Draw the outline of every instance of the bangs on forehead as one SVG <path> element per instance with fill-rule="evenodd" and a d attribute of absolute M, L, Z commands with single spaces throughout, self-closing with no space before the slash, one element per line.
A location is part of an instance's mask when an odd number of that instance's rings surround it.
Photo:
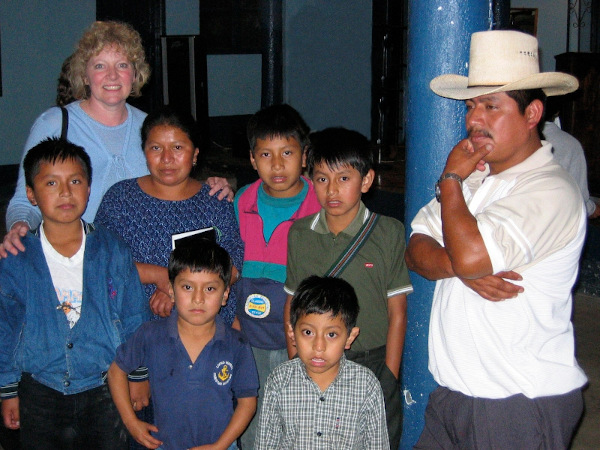
<path fill-rule="evenodd" d="M 327 165 L 330 170 L 337 170 L 352 169 L 354 168 L 349 162 L 340 160 L 341 159 L 337 159 L 335 160 L 326 162 Z"/>
<path fill-rule="evenodd" d="M 70 155 L 62 153 L 51 155 L 47 157 L 40 160 L 40 163 L 46 163 L 52 165 L 68 162 L 69 163 L 77 163 L 83 167 L 83 162 L 80 157 L 74 155 Z"/>
<path fill-rule="evenodd" d="M 257 136 L 257 139 L 265 140 L 284 139 L 288 139 L 293 138 L 297 140 L 296 135 L 297 133 L 293 130 L 288 131 L 290 132 L 265 132 Z"/>
<path fill-rule="evenodd" d="M 313 172 L 318 170 L 317 166 L 324 165 L 331 171 L 340 171 L 346 169 L 353 169 L 354 167 L 350 163 L 339 158 L 334 158 L 336 159 L 331 160 L 324 158 L 319 159 L 321 160 L 314 160 Z"/>
<path fill-rule="evenodd" d="M 124 57 L 129 58 L 128 57 L 125 51 L 121 46 L 118 41 L 113 41 L 115 42 L 109 42 L 104 45 L 96 54 L 96 56 L 104 50 L 108 52 L 112 52 L 117 53 Z"/>

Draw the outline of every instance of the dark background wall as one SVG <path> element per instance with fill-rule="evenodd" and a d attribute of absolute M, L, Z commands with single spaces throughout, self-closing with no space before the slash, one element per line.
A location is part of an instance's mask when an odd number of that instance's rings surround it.
<path fill-rule="evenodd" d="M 340 125 L 356 129 L 370 136 L 370 110 L 371 2 L 362 0 L 295 0 L 284 3 L 283 13 L 284 83 L 284 100 L 294 105 L 304 116 L 311 127 L 317 129 L 332 125 Z M 0 100 L 0 165 L 15 164 L 19 162 L 26 137 L 33 122 L 38 115 L 54 104 L 56 80 L 63 60 L 70 54 L 83 31 L 96 18 L 96 0 L 21 0 L 0 2 L 0 32 L 2 84 L 3 90 Z M 208 57 L 209 93 L 209 112 L 211 116 L 249 114 L 260 108 L 261 68 L 259 60 L 251 56 L 221 55 Z M 199 32 L 199 9 L 197 0 L 166 0 L 166 28 L 168 34 L 194 34 Z"/>

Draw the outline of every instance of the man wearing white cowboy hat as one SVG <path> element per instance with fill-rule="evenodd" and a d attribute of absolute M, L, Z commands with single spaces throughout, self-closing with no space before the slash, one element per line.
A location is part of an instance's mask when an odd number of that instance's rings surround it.
<path fill-rule="evenodd" d="M 539 73 L 537 39 L 517 31 L 487 31 L 472 34 L 468 77 L 441 75 L 430 82 L 431 89 L 440 96 L 466 101 L 466 124 L 468 136 L 452 149 L 436 187 L 436 198 L 420 210 L 412 223 L 412 233 L 406 255 L 408 267 L 430 280 L 437 280 L 432 307 L 429 335 L 429 368 L 439 386 L 430 395 L 425 415 L 425 428 L 415 448 L 567 448 L 583 409 L 582 387 L 588 380 L 574 358 L 574 335 L 570 320 L 572 305 L 571 290 L 577 276 L 578 262 L 585 236 L 586 212 L 576 182 L 553 160 L 550 143 L 540 140 L 545 98 L 574 91 L 579 86 L 575 77 L 560 73 Z"/>

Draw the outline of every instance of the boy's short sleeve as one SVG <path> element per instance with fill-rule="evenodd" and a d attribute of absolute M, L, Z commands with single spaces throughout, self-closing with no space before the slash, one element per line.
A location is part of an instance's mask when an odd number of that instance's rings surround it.
<path fill-rule="evenodd" d="M 284 287 L 285 292 L 289 295 L 293 295 L 299 284 L 309 274 L 304 275 L 298 272 L 301 265 L 296 260 L 298 253 L 295 249 L 299 243 L 300 227 L 303 221 L 296 221 L 289 230 L 288 237 L 287 258 L 286 275 L 286 279 Z"/>
<path fill-rule="evenodd" d="M 145 356 L 146 352 L 147 330 L 150 326 L 151 322 L 147 322 L 138 328 L 138 330 L 124 343 L 119 346 L 116 351 L 115 362 L 123 372 L 129 373 L 148 363 Z"/>
<path fill-rule="evenodd" d="M 236 368 L 234 374 L 232 390 L 236 398 L 256 397 L 258 394 L 259 385 L 258 374 L 254 358 L 250 346 L 246 340 L 241 337 L 238 338 L 239 348 L 237 355 Z"/>
<path fill-rule="evenodd" d="M 379 219 L 382 220 L 381 225 L 385 235 L 387 234 L 389 240 L 388 245 L 383 245 L 381 250 L 387 253 L 385 258 L 389 263 L 386 268 L 387 274 L 386 279 L 388 280 L 387 293 L 388 298 L 394 296 L 404 294 L 411 294 L 413 290 L 405 260 L 406 241 L 405 240 L 405 230 L 402 223 L 394 219 L 383 216 Z"/>

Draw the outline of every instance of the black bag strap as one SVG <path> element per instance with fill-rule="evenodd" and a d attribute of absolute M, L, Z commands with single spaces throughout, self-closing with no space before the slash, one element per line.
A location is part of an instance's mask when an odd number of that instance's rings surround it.
<path fill-rule="evenodd" d="M 68 122 L 68 113 L 67 109 L 61 106 L 60 108 L 62 113 L 62 127 L 60 139 L 63 140 L 67 140 Z"/>
<path fill-rule="evenodd" d="M 363 224 L 361 228 L 354 238 L 347 247 L 340 255 L 338 259 L 326 272 L 325 276 L 330 277 L 338 277 L 343 271 L 359 251 L 366 241 L 373 230 L 376 224 L 379 219 L 379 215 L 373 212 L 371 212 L 368 218 Z"/>

